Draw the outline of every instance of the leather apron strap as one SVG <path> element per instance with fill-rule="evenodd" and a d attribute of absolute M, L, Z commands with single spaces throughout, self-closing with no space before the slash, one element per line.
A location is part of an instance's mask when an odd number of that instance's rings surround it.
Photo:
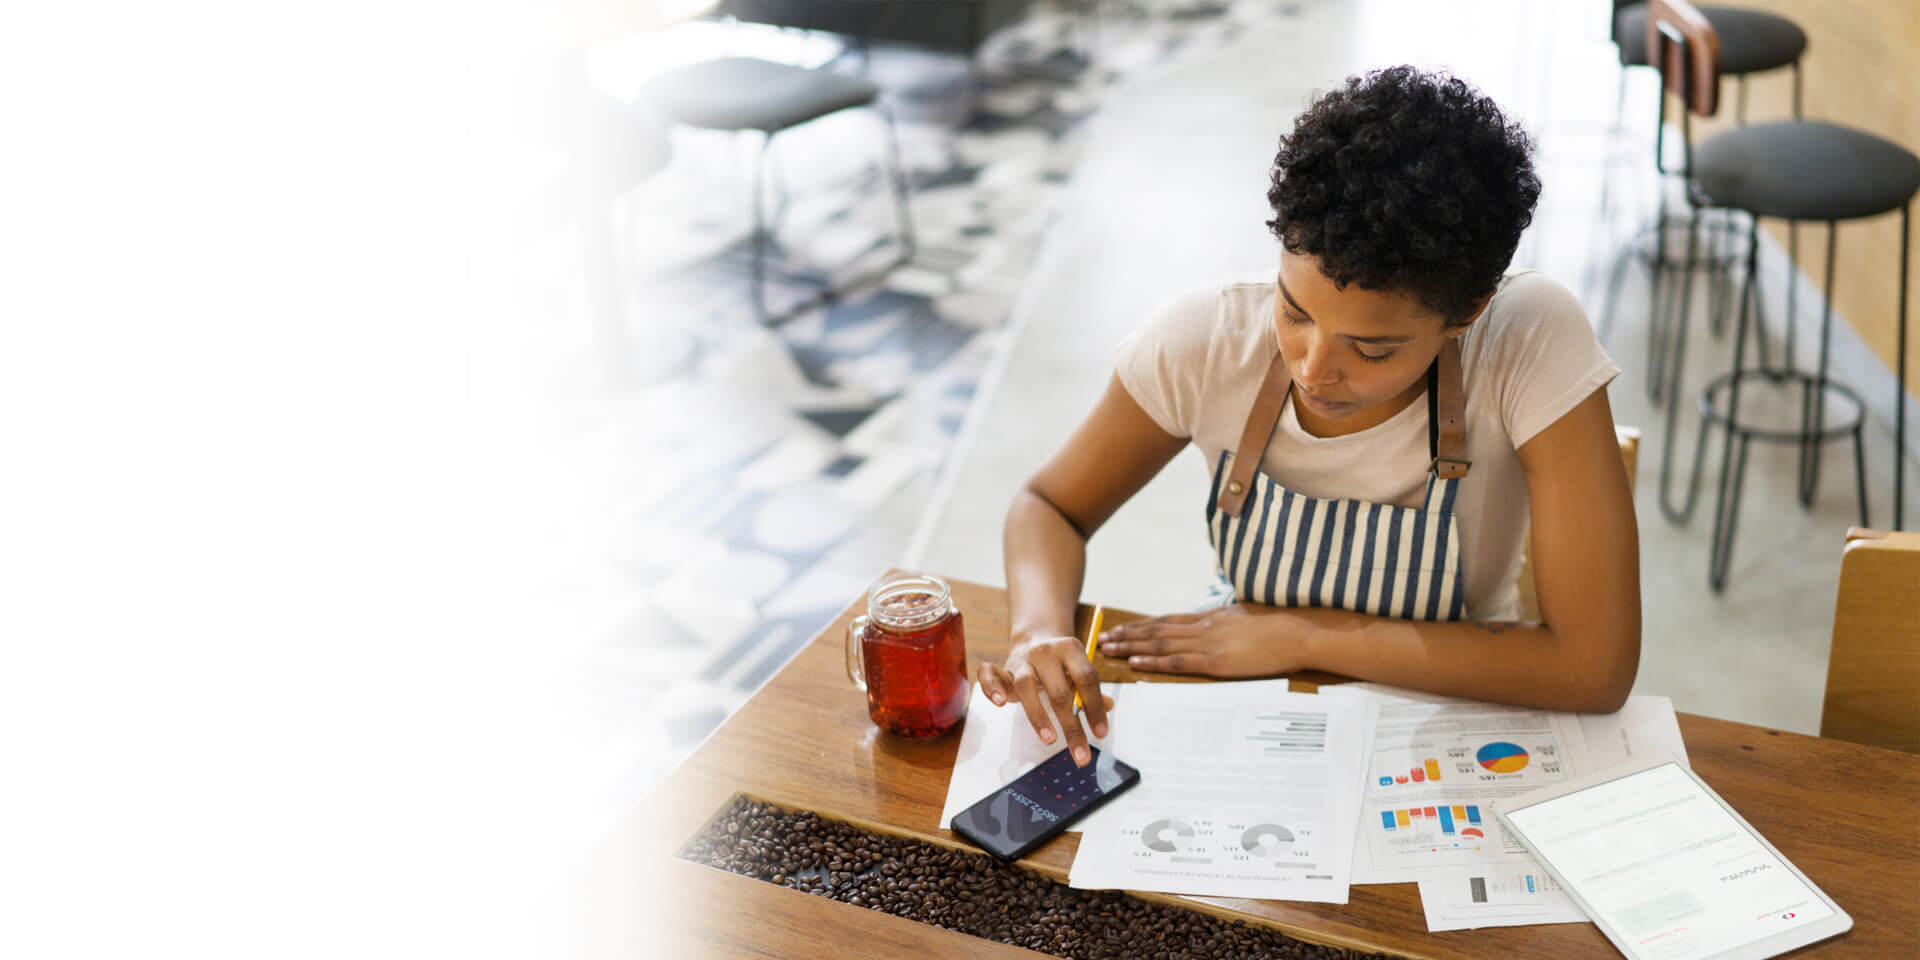
<path fill-rule="evenodd" d="M 1230 516 L 1241 516 L 1254 474 L 1270 441 L 1290 392 L 1291 379 L 1283 355 L 1276 352 L 1260 387 L 1232 459 L 1228 482 L 1219 495 L 1218 507 Z M 1457 338 L 1448 338 L 1436 359 L 1437 377 L 1437 403 L 1429 426 L 1434 456 L 1429 468 L 1439 479 L 1455 479 L 1466 475 L 1472 463 L 1467 459 L 1462 365 Z"/>
<path fill-rule="evenodd" d="M 1467 457 L 1462 365 L 1458 339 L 1449 337 L 1436 360 L 1439 371 L 1437 423 L 1430 425 L 1430 430 L 1437 430 L 1437 441 L 1434 459 L 1429 468 L 1439 479 L 1454 479 L 1466 476 L 1471 465 Z"/>

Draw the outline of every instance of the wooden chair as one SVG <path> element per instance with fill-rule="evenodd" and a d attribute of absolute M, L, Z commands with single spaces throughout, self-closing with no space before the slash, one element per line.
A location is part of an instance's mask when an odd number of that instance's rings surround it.
<path fill-rule="evenodd" d="M 1531 558 L 1531 538 L 1530 533 L 1523 545 L 1523 562 L 1517 581 L 1520 597 L 1521 619 L 1531 621 L 1541 620 Z M 1630 492 L 1633 488 L 1636 472 L 1640 430 L 1632 427 L 1616 427 L 1616 435 L 1626 468 Z"/>
<path fill-rule="evenodd" d="M 1849 529 L 1842 559 L 1820 732 L 1822 736 L 1920 754 L 1920 532 L 1891 532 L 1854 528 Z"/>

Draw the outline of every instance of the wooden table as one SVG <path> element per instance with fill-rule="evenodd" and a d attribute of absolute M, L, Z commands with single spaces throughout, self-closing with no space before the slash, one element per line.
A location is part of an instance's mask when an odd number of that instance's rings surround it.
<path fill-rule="evenodd" d="M 939 957 L 1039 957 L 1034 953 L 678 860 L 677 851 L 738 793 L 877 829 L 971 851 L 938 822 L 960 733 L 925 742 L 904 741 L 878 731 L 866 716 L 865 701 L 846 677 L 843 647 L 846 624 L 865 608 L 863 597 L 852 604 L 671 774 L 599 848 L 584 900 L 594 953 L 622 957 L 836 957 L 899 960 Z M 1851 933 L 1808 951 L 1824 956 L 1911 959 L 1920 955 L 1920 756 L 1683 714 L 1678 718 L 1694 770 L 1856 919 Z M 1354 886 L 1347 905 L 1137 894 L 1144 898 L 1276 927 L 1300 939 L 1426 958 L 1540 957 L 1613 959 L 1620 956 L 1591 923 L 1428 933 L 1415 884 Z M 982 660 L 1000 662 L 1009 646 L 1004 590 L 955 580 L 954 597 L 965 617 L 971 673 Z M 1064 884 L 1080 837 L 1068 832 L 1022 862 Z M 1122 663 L 1102 660 L 1106 680 L 1135 679 Z M 1109 610 L 1110 624 L 1134 617 Z"/>

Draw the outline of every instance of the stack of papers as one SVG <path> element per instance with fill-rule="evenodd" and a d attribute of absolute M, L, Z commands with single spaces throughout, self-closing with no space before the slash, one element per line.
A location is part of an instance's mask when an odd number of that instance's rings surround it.
<path fill-rule="evenodd" d="M 1284 680 L 1202 684 L 1106 684 L 1102 688 L 1116 700 L 1109 736 L 1094 743 L 1142 771 L 1142 782 L 1074 825 L 1083 835 L 1068 881 L 1073 887 L 1346 903 L 1350 883 L 1418 882 L 1430 930 L 1585 921 L 1583 914 L 1492 816 L 1490 803 L 1660 751 L 1686 758 L 1670 700 L 1635 696 L 1615 715 L 1588 715 L 1495 705 L 1362 683 L 1327 687 L 1317 694 L 1291 692 Z M 941 822 L 1061 749 L 1038 741 L 1019 706 L 996 707 L 975 689 Z"/>

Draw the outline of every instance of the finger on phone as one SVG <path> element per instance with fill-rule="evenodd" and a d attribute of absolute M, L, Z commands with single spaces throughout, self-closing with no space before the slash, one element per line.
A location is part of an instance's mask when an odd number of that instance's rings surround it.
<path fill-rule="evenodd" d="M 1087 745 L 1087 735 L 1078 718 L 1072 713 L 1073 684 L 1064 675 L 1048 678 L 1055 682 L 1047 684 L 1048 698 L 1064 732 L 1068 747 L 1077 766 L 1084 766 L 1091 760 Z M 1097 686 L 1094 694 L 1098 696 Z"/>

